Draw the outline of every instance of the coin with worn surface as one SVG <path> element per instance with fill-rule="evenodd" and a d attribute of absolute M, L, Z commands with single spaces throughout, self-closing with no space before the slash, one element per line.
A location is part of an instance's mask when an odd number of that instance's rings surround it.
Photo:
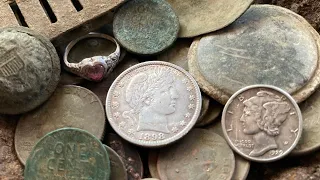
<path fill-rule="evenodd" d="M 4 28 L 0 29 L 0 109 L 0 113 L 5 114 L 21 114 L 34 109 L 48 99 L 54 91 L 59 82 L 60 74 L 60 60 L 54 47 L 48 39 L 37 33 L 27 28 L 16 27 L 14 28 Z"/>
<path fill-rule="evenodd" d="M 109 133 L 111 134 L 106 134 L 106 144 L 114 150 L 122 159 L 125 164 L 126 170 L 127 170 L 128 180 L 140 180 L 143 176 L 143 164 L 141 160 L 141 158 L 137 150 L 133 146 L 121 139 L 118 135 Z"/>
<path fill-rule="evenodd" d="M 160 177 L 161 180 L 190 179 L 204 180 L 213 179 L 221 179 L 230 180 L 234 171 L 235 165 L 234 155 L 227 143 L 222 137 L 215 133 L 202 129 L 194 129 L 183 138 L 183 139 L 162 151 L 159 153 L 157 166 Z"/>
<path fill-rule="evenodd" d="M 299 108 L 294 99 L 285 91 L 273 86 L 267 85 L 252 85 L 238 91 L 231 97 L 224 108 L 222 116 L 222 124 L 223 132 L 230 146 L 240 155 L 250 160 L 260 162 L 269 162 L 281 159 L 292 151 L 298 143 L 302 133 L 302 116 Z"/>
<path fill-rule="evenodd" d="M 196 126 L 199 127 L 205 126 L 213 122 L 218 118 L 221 113 L 223 109 L 223 106 L 214 100 L 211 99 L 209 103 L 208 111 L 207 112 L 202 119 L 197 122 Z"/>
<path fill-rule="evenodd" d="M 109 157 L 107 152 L 99 140 L 91 134 L 83 130 L 74 128 L 63 128 L 49 133 L 41 139 L 38 142 L 33 149 L 26 163 L 24 174 L 25 180 L 48 179 L 90 179 L 109 180 L 110 174 L 110 164 Z"/>
<path fill-rule="evenodd" d="M 127 180 L 127 174 L 126 169 L 121 157 L 111 148 L 105 145 L 104 146 L 106 150 L 107 150 L 110 161 L 110 169 L 111 171 L 110 180 Z"/>
<path fill-rule="evenodd" d="M 106 106 L 107 116 L 111 126 L 121 137 L 134 144 L 147 147 L 155 147 L 164 146 L 173 142 L 181 138 L 190 131 L 195 124 L 199 116 L 201 108 L 201 95 L 200 90 L 197 84 L 190 74 L 181 68 L 173 64 L 159 61 L 141 63 L 130 68 L 123 72 L 113 83 L 108 93 L 106 101 Z"/>
<path fill-rule="evenodd" d="M 210 95 L 213 98 L 224 104 L 232 94 L 243 87 L 254 84 L 268 84 L 277 86 L 292 94 L 297 101 L 300 102 L 309 96 L 320 83 L 314 77 L 319 68 L 317 68 L 319 56 L 319 49 L 316 41 L 319 41 L 319 35 L 315 35 L 302 17 L 298 18 L 289 10 L 280 7 L 268 5 L 254 5 L 237 20 L 223 31 L 212 33 L 194 41 L 193 45 L 189 52 L 189 61 L 196 61 L 190 64 L 190 71 L 195 77 L 203 91 Z M 309 83 L 313 83 L 310 88 Z M 193 72 L 198 71 L 198 73 Z"/>
<path fill-rule="evenodd" d="M 157 169 L 158 153 L 158 151 L 156 150 L 150 150 L 148 156 L 148 165 L 149 171 L 151 175 L 151 177 L 155 178 L 160 179 L 160 176 Z"/>
<path fill-rule="evenodd" d="M 179 29 L 179 21 L 176 15 L 170 5 L 164 0 L 131 0 L 125 4 L 116 12 L 113 23 L 113 30 L 115 37 L 124 48 L 131 52 L 144 55 L 156 54 L 161 52 L 173 44 L 176 39 L 178 35 Z"/>
<path fill-rule="evenodd" d="M 95 82 L 88 81 L 82 84 L 83 87 L 87 88 L 96 94 L 104 105 L 105 105 L 106 99 L 107 94 L 110 87 L 114 80 L 124 71 L 130 67 L 139 63 L 139 61 L 131 57 L 126 56 L 115 68 L 109 75 L 100 82 L 99 83 Z"/>
<path fill-rule="evenodd" d="M 197 122 L 195 126 L 198 126 L 198 123 L 202 121 L 202 119 L 206 116 L 209 109 L 210 100 L 208 96 L 203 93 L 202 94 L 202 104 L 200 114 L 197 120 Z"/>
<path fill-rule="evenodd" d="M 23 167 L 17 157 L 16 153 L 14 149 L 14 133 L 16 126 L 18 118 L 17 117 L 5 116 L 1 115 L 0 118 L 0 179 L 3 180 L 23 180 Z"/>
<path fill-rule="evenodd" d="M 180 22 L 181 29 L 179 33 L 179 37 L 194 37 L 203 34 L 215 31 L 223 28 L 233 22 L 247 10 L 253 1 L 254 0 L 244 0 L 240 1 L 226 0 L 214 0 L 216 1 L 208 0 L 200 0 L 202 1 L 194 0 L 187 0 L 189 1 L 181 0 L 167 0 L 171 5 L 177 14 Z"/>
<path fill-rule="evenodd" d="M 102 139 L 105 127 L 105 115 L 102 103 L 94 93 L 87 89 L 79 86 L 68 85 L 57 88 L 53 95 L 43 106 L 36 109 L 35 110 L 23 115 L 20 119 L 17 126 L 15 134 L 15 148 L 19 158 L 24 165 L 33 147 L 39 139 L 48 133 L 54 130 L 65 127 L 73 127 L 83 129 L 93 134 L 98 138 Z"/>

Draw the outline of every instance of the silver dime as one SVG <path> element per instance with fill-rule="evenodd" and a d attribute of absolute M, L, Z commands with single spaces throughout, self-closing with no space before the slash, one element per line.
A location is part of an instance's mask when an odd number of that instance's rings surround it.
<path fill-rule="evenodd" d="M 223 132 L 230 146 L 239 154 L 245 158 L 253 161 L 264 162 L 269 162 L 277 160 L 289 154 L 296 146 L 301 136 L 302 130 L 302 116 L 299 107 L 289 94 L 277 87 L 266 85 L 252 85 L 238 91 L 229 99 L 223 111 L 222 120 L 222 124 Z"/>
<path fill-rule="evenodd" d="M 128 141 L 137 145 L 149 147 L 157 147 L 166 145 L 179 139 L 189 132 L 196 122 L 201 109 L 201 94 L 197 84 L 190 74 L 181 68 L 171 63 L 156 61 L 138 64 L 132 67 L 123 72 L 113 83 L 108 93 L 106 101 L 106 108 L 107 116 L 111 126 L 120 136 Z"/>

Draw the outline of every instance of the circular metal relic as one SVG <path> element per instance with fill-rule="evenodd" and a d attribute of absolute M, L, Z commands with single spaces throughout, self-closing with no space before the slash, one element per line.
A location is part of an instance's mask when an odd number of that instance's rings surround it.
<path fill-rule="evenodd" d="M 42 138 L 34 147 L 28 159 L 25 167 L 24 176 L 25 180 L 46 179 L 90 179 L 109 180 L 110 174 L 110 164 L 109 157 L 107 152 L 99 140 L 95 138 L 92 134 L 82 130 L 74 128 L 64 128 L 51 132 Z"/>
<path fill-rule="evenodd" d="M 15 134 L 15 148 L 18 156 L 23 165 L 26 161 L 33 147 L 39 139 L 48 133 L 54 130 L 65 127 L 71 127 L 83 129 L 93 134 L 98 138 L 102 138 L 105 127 L 105 115 L 103 105 L 95 94 L 85 88 L 77 86 L 70 85 L 68 86 L 64 86 L 57 88 L 52 97 L 41 107 L 33 111 L 23 115 L 20 119 L 17 126 Z"/>
<path fill-rule="evenodd" d="M 188 55 L 190 73 L 193 74 L 203 91 L 218 101 L 224 104 L 233 93 L 246 86 L 254 84 L 267 84 L 274 85 L 283 89 L 293 95 L 295 100 L 300 102 L 308 97 L 319 84 L 319 68 L 317 67 L 319 62 L 319 49 L 317 44 L 319 40 L 319 36 L 307 24 L 306 20 L 287 9 L 280 7 L 269 5 L 254 5 L 233 23 L 222 31 L 212 33 L 194 41 Z"/>
<path fill-rule="evenodd" d="M 120 47 L 117 41 L 112 37 L 105 34 L 95 33 L 90 33 L 75 40 L 69 43 L 65 50 L 64 57 L 64 67 L 69 71 L 88 80 L 93 81 L 101 81 L 103 78 L 108 76 L 113 70 L 119 62 L 120 56 Z M 86 50 L 81 50 L 80 56 L 83 56 L 83 52 L 87 52 L 86 57 L 79 62 L 73 62 L 69 61 L 69 54 L 72 49 L 80 42 L 80 46 L 76 49 L 83 48 L 81 41 L 85 40 L 90 39 L 85 47 Z M 111 54 L 106 55 L 104 54 L 108 51 L 104 49 L 107 49 L 113 46 L 108 45 L 110 42 L 114 43 L 116 47 Z M 74 53 L 70 57 L 78 60 L 79 55 Z M 88 56 L 88 54 L 94 54 L 94 56 Z M 95 50 L 92 51 L 88 51 L 90 48 Z M 108 41 L 107 46 L 105 42 L 105 41 Z M 104 44 L 106 48 L 102 48 Z"/>
<path fill-rule="evenodd" d="M 194 37 L 203 34 L 215 31 L 223 28 L 233 22 L 247 10 L 253 1 L 254 0 L 243 0 L 239 1 L 229 0 L 200 0 L 202 1 L 194 0 L 167 0 L 171 5 L 177 14 L 180 22 L 181 29 L 179 33 L 179 37 Z"/>
<path fill-rule="evenodd" d="M 130 68 L 123 72 L 113 83 L 108 93 L 106 101 L 106 108 L 107 116 L 111 126 L 121 137 L 134 144 L 147 147 L 158 147 L 167 145 L 181 138 L 190 131 L 195 124 L 199 116 L 201 108 L 201 95 L 200 90 L 197 84 L 190 74 L 181 68 L 171 63 L 157 61 L 141 63 Z"/>
<path fill-rule="evenodd" d="M 214 100 L 211 99 L 209 104 L 208 111 L 204 116 L 202 119 L 197 122 L 196 126 L 199 127 L 205 126 L 211 123 L 217 119 L 221 113 L 223 109 L 223 106 Z"/>
<path fill-rule="evenodd" d="M 302 134 L 302 116 L 299 108 L 294 99 L 289 94 L 277 87 L 266 85 L 252 85 L 238 91 L 231 97 L 224 108 L 222 116 L 222 126 L 223 132 L 230 146 L 239 154 L 245 158 L 253 161 L 262 162 L 270 162 L 282 158 L 291 152 L 297 144 Z"/>
<path fill-rule="evenodd" d="M 110 180 L 127 180 L 127 174 L 125 166 L 123 161 L 122 160 L 122 159 L 114 150 L 109 147 L 105 145 L 104 146 L 106 150 L 107 150 L 110 161 L 110 167 L 111 171 Z"/>
<path fill-rule="evenodd" d="M 115 37 L 124 48 L 131 52 L 144 55 L 149 55 L 159 53 L 167 48 L 174 43 L 178 35 L 179 29 L 179 21 L 176 15 L 170 5 L 164 0 L 131 0 L 125 4 L 116 12 L 113 23 L 113 30 Z"/>
<path fill-rule="evenodd" d="M 60 72 L 60 61 L 54 47 L 48 39 L 37 33 L 27 28 L 19 27 L 13 28 L 0 28 L 0 91 L 1 89 L 0 98 L 0 113 L 5 114 L 21 114 L 34 109 L 48 99 L 54 91 L 59 82 Z"/>
<path fill-rule="evenodd" d="M 231 180 L 234 170 L 235 166 L 235 162 L 234 155 L 232 151 L 224 139 L 219 135 L 204 129 L 193 129 L 179 143 L 174 144 L 163 151 L 159 153 L 157 166 L 161 180 L 174 180 L 181 179 L 185 180 L 202 179 L 210 180 L 219 179 Z"/>

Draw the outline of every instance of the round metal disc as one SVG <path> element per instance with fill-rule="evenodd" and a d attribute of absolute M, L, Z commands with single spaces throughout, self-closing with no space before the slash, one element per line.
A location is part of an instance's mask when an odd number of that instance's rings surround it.
<path fill-rule="evenodd" d="M 110 161 L 110 168 L 111 172 L 110 179 L 113 180 L 127 180 L 127 172 L 123 160 L 122 162 L 122 158 L 111 148 L 105 145 L 104 146 L 108 153 Z"/>

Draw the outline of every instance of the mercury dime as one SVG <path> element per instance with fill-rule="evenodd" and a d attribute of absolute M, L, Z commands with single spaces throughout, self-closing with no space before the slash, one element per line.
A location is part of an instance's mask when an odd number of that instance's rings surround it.
<path fill-rule="evenodd" d="M 223 132 L 230 146 L 240 155 L 250 160 L 260 162 L 270 162 L 282 158 L 291 152 L 297 144 L 301 136 L 302 130 L 302 116 L 299 108 L 295 101 L 289 94 L 277 87 L 266 85 L 252 85 L 238 91 L 231 97 L 224 108 L 222 118 L 222 124 Z"/>
<path fill-rule="evenodd" d="M 234 156 L 232 151 L 224 139 L 220 136 L 214 133 L 207 130 L 201 129 L 194 129 L 186 135 L 187 136 L 177 143 L 160 152 L 158 158 L 158 162 L 157 166 L 161 180 L 174 180 L 178 179 L 189 180 L 197 179 L 198 180 L 214 180 L 218 179 L 231 180 L 233 172 L 234 172 L 235 164 Z"/>
<path fill-rule="evenodd" d="M 170 46 L 176 39 L 178 35 L 179 29 L 179 21 L 176 15 L 170 5 L 164 0 L 131 0 L 125 4 L 116 12 L 113 23 L 113 30 L 115 37 L 124 48 L 131 52 L 139 54 L 146 55 L 158 53 L 164 50 Z"/>
<path fill-rule="evenodd" d="M 179 37 L 194 37 L 203 34 L 215 31 L 224 27 L 235 21 L 235 20 L 247 10 L 253 1 L 254 0 L 243 0 L 239 1 L 229 0 L 200 0 L 202 1 L 194 0 L 166 0 L 170 3 L 177 14 L 180 22 L 181 29 L 179 33 Z"/>
<path fill-rule="evenodd" d="M 24 174 L 25 180 L 48 179 L 74 179 L 81 180 L 79 179 L 109 180 L 110 174 L 110 163 L 108 154 L 100 141 L 91 134 L 82 130 L 74 128 L 63 128 L 58 130 L 51 132 L 38 141 L 33 149 L 26 163 Z"/>
<path fill-rule="evenodd" d="M 103 136 L 105 125 L 105 115 L 102 103 L 100 101 L 96 95 L 87 89 L 82 87 L 70 85 L 60 87 L 56 90 L 51 98 L 41 107 L 33 111 L 22 116 L 18 123 L 15 135 L 15 148 L 19 158 L 22 163 L 25 164 L 26 160 L 37 141 L 46 134 L 54 130 L 65 127 L 73 127 L 83 129 L 93 134 L 98 138 L 102 138 Z"/>
<path fill-rule="evenodd" d="M 319 68 L 317 68 L 319 62 L 319 48 L 317 44 L 319 40 L 319 35 L 315 35 L 312 29 L 305 20 L 289 10 L 280 7 L 269 5 L 254 5 L 237 20 L 223 31 L 212 33 L 194 41 L 189 53 L 190 72 L 194 75 L 203 91 L 210 95 L 213 98 L 224 104 L 232 94 L 243 87 L 254 84 L 268 84 L 277 86 L 292 94 L 297 101 L 300 102 L 308 97 L 319 84 Z"/>
<path fill-rule="evenodd" d="M 123 72 L 113 83 L 108 93 L 106 101 L 106 108 L 108 120 L 115 131 L 122 137 L 130 142 L 140 146 L 155 147 L 164 146 L 181 138 L 190 131 L 195 124 L 200 113 L 201 107 L 201 94 L 198 85 L 189 73 L 177 66 L 166 62 L 154 61 L 150 62 L 141 63 L 130 68 Z"/>
<path fill-rule="evenodd" d="M 106 150 L 107 150 L 110 161 L 111 171 L 110 179 L 113 180 L 127 180 L 127 174 L 126 169 L 121 157 L 111 148 L 105 145 L 104 146 Z"/>
<path fill-rule="evenodd" d="M 48 39 L 37 33 L 27 28 L 17 27 L 13 28 L 1 28 L 0 31 L 0 107 L 0 113 L 7 114 L 18 114 L 27 112 L 37 107 L 49 98 L 55 89 L 59 81 L 60 73 L 60 61 L 54 47 Z"/>

